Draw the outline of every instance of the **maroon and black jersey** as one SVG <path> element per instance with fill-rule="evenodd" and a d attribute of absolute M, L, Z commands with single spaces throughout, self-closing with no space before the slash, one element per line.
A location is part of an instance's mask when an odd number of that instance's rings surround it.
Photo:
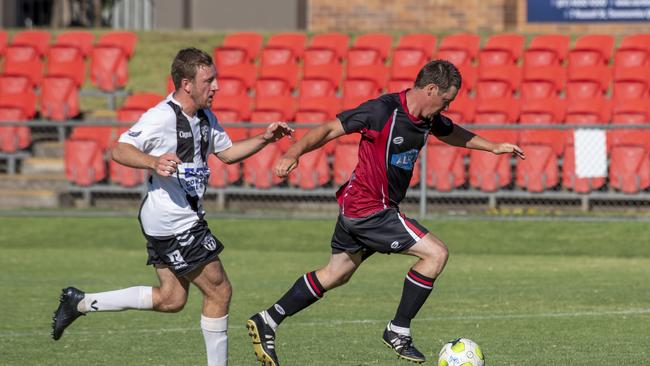
<path fill-rule="evenodd" d="M 453 131 L 453 122 L 440 114 L 432 121 L 419 120 L 409 113 L 406 103 L 406 90 L 399 93 L 386 94 L 362 104 L 354 109 L 345 111 L 337 115 L 347 135 L 358 131 L 362 136 L 358 151 L 358 163 L 353 172 L 349 181 L 338 189 L 337 198 L 343 215 L 352 218 L 364 217 L 389 207 L 397 207 L 404 197 L 408 188 L 419 152 L 426 142 L 428 135 L 445 136 Z"/>

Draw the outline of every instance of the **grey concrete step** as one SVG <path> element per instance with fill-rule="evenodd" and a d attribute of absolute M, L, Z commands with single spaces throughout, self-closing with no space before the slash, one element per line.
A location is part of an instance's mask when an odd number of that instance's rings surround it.
<path fill-rule="evenodd" d="M 43 208 L 51 208 L 58 207 L 59 201 L 57 191 L 50 189 L 22 189 L 0 188 L 0 208 L 5 209 L 32 208 L 38 207 Z"/>
<path fill-rule="evenodd" d="M 0 188 L 19 189 L 44 189 L 65 190 L 68 185 L 65 175 L 62 173 L 32 173 L 28 174 L 22 173 L 24 174 L 0 174 Z"/>
<path fill-rule="evenodd" d="M 64 145 L 62 142 L 45 141 L 41 142 L 38 142 L 33 145 L 33 157 L 59 158 L 63 158 L 64 152 Z"/>
<path fill-rule="evenodd" d="M 50 157 L 30 157 L 23 160 L 21 172 L 24 174 L 57 173 L 64 173 L 64 161 L 62 158 Z"/>

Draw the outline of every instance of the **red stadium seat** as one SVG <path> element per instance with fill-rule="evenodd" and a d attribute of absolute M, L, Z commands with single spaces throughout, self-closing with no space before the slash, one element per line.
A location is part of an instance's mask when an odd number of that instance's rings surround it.
<path fill-rule="evenodd" d="M 556 97 L 550 97 L 552 98 L 529 99 L 522 101 L 520 114 L 519 118 L 520 124 L 559 124 L 563 123 L 565 116 L 565 105 L 564 100 Z"/>
<path fill-rule="evenodd" d="M 565 130 L 553 129 L 526 129 L 519 132 L 519 144 L 524 145 L 545 145 L 551 147 L 554 154 L 559 157 L 564 151 L 568 139 L 566 138 L 567 133 Z"/>
<path fill-rule="evenodd" d="M 27 92 L 28 91 L 33 90 L 33 86 L 29 78 L 19 74 L 15 75 L 4 73 L 6 74 L 0 74 L 0 92 L 4 95 L 19 93 Z"/>
<path fill-rule="evenodd" d="M 11 103 L 7 103 L 4 101 L 0 101 L 0 151 L 10 153 L 27 148 L 31 143 L 31 134 L 29 126 L 12 125 L 10 126 L 1 122 L 17 122 L 26 121 L 27 118 L 21 106 L 12 106 Z"/>
<path fill-rule="evenodd" d="M 335 64 L 340 64 L 347 57 L 349 41 L 349 37 L 347 34 L 332 32 L 334 33 L 327 33 L 317 34 L 312 37 L 309 47 L 305 50 L 304 63 L 305 67 L 312 66 Z"/>
<path fill-rule="evenodd" d="M 427 160 L 426 167 L 427 175 L 426 182 L 427 186 L 439 191 L 450 191 L 461 186 L 466 182 L 466 178 L 464 160 L 461 150 L 456 147 L 444 144 L 440 144 L 429 142 L 427 149 Z"/>
<path fill-rule="evenodd" d="M 611 69 L 605 66 L 586 66 L 577 68 L 568 74 L 568 80 L 566 88 L 566 98 L 570 100 L 604 97 L 609 87 L 611 80 Z"/>
<path fill-rule="evenodd" d="M 90 140 L 96 142 L 97 146 L 101 151 L 103 153 L 111 148 L 117 140 L 119 136 L 117 133 L 116 129 L 111 126 L 78 126 L 73 129 L 70 139 L 77 140 Z"/>
<path fill-rule="evenodd" d="M 39 59 L 19 62 L 12 62 L 7 59 L 4 65 L 4 75 L 20 76 L 24 77 L 26 81 L 30 83 L 32 87 L 35 87 L 41 83 L 43 75 L 43 64 Z"/>
<path fill-rule="evenodd" d="M 114 161 L 115 160 L 109 160 L 109 178 L 110 182 L 120 185 L 124 187 L 133 187 L 138 186 L 144 183 L 146 176 L 146 170 L 142 169 L 137 169 L 125 166 Z"/>
<path fill-rule="evenodd" d="M 614 38 L 610 35 L 605 35 L 592 34 L 588 35 L 585 35 L 578 38 L 573 48 L 569 51 L 568 60 L 569 74 L 577 68 L 588 66 L 607 66 L 609 63 L 612 55 L 614 43 Z"/>
<path fill-rule="evenodd" d="M 340 137 L 339 140 L 335 147 L 333 163 L 333 180 L 336 185 L 342 185 L 348 181 L 358 162 L 358 143 L 341 143 Z M 358 138 L 360 134 L 352 134 L 346 136 L 356 135 L 351 138 Z"/>
<path fill-rule="evenodd" d="M 79 51 L 83 58 L 87 57 L 91 53 L 93 45 L 94 39 L 95 38 L 93 34 L 87 31 L 67 31 L 61 33 L 57 36 L 53 46 L 51 47 L 70 48 L 74 48 Z"/>
<path fill-rule="evenodd" d="M 298 110 L 295 117 L 296 122 L 300 123 L 301 122 L 320 123 L 332 120 L 337 116 L 335 115 L 341 111 L 341 100 L 334 96 L 330 96 L 328 97 L 300 98 L 298 105 Z"/>
<path fill-rule="evenodd" d="M 479 67 L 479 74 L 476 86 L 476 97 L 481 99 L 500 98 L 512 98 L 520 86 L 521 80 L 521 70 L 518 66 L 512 65 L 503 65 L 499 66 L 493 66 Z"/>
<path fill-rule="evenodd" d="M 226 164 L 220 161 L 214 154 L 210 154 L 208 161 L 208 165 L 211 171 L 208 183 L 210 187 L 223 187 L 238 182 L 242 176 L 242 163 Z M 249 129 L 242 127 L 230 127 L 226 129 L 226 131 L 233 142 L 246 139 L 249 135 Z"/>
<path fill-rule="evenodd" d="M 31 30 L 27 31 L 22 31 L 15 34 L 6 51 L 7 60 L 11 60 L 15 56 L 19 57 L 14 61 L 25 61 L 25 57 L 29 57 L 29 59 L 36 59 L 44 57 L 46 55 L 50 45 L 51 34 L 47 31 L 37 30 Z"/>
<path fill-rule="evenodd" d="M 608 99 L 600 98 L 592 98 L 590 99 L 576 99 L 567 104 L 565 119 L 565 124 L 605 124 L 609 122 L 611 118 L 611 105 Z"/>
<path fill-rule="evenodd" d="M 249 121 L 251 114 L 251 101 L 249 97 L 245 95 L 233 96 L 220 96 L 218 93 L 213 100 L 211 109 L 215 114 L 220 122 L 236 122 Z"/>
<path fill-rule="evenodd" d="M 344 100 L 350 98 L 364 98 L 369 99 L 380 95 L 387 82 L 386 77 L 387 75 L 385 66 L 381 65 L 370 65 L 363 67 L 348 67 L 347 77 L 343 84 L 343 94 Z"/>
<path fill-rule="evenodd" d="M 387 92 L 399 92 L 405 89 L 413 87 L 417 76 L 422 66 L 413 65 L 411 66 L 395 67 L 391 67 L 390 79 L 387 85 Z"/>
<path fill-rule="evenodd" d="M 155 106 L 166 98 L 165 97 L 156 93 L 143 92 L 130 95 L 126 98 L 121 108 L 117 109 L 117 121 L 126 123 L 137 122 L 141 115 L 149 109 Z"/>
<path fill-rule="evenodd" d="M 633 99 L 627 100 L 623 99 L 616 102 L 613 109 L 612 119 L 612 123 L 617 124 L 650 124 L 650 108 L 647 99 Z"/>
<path fill-rule="evenodd" d="M 281 156 L 281 148 L 276 144 L 269 144 L 260 152 L 248 158 L 244 162 L 244 182 L 253 185 L 259 189 L 266 189 L 270 188 L 274 185 L 280 184 L 282 180 L 275 175 L 272 170 L 276 161 Z"/>
<path fill-rule="evenodd" d="M 261 62 L 262 67 L 277 65 L 294 64 L 301 60 L 304 54 L 307 37 L 304 33 L 294 33 L 290 32 L 288 33 L 278 33 L 271 36 L 262 51 Z"/>
<path fill-rule="evenodd" d="M 43 81 L 41 89 L 40 100 L 40 105 L 41 117 L 56 121 L 64 121 L 78 116 L 80 112 L 79 95 L 79 86 L 73 78 L 63 75 L 48 75 Z"/>
<path fill-rule="evenodd" d="M 479 65 L 482 67 L 486 66 L 509 65 L 517 65 L 522 53 L 524 44 L 524 36 L 517 34 L 497 34 L 489 37 L 486 44 L 479 52 Z"/>
<path fill-rule="evenodd" d="M 575 149 L 572 144 L 566 146 L 563 158 L 562 171 L 562 186 L 575 192 L 580 193 L 587 193 L 593 190 L 600 189 L 605 183 L 605 177 L 591 178 L 581 178 L 576 175 L 575 171 L 576 167 L 575 162 Z"/>
<path fill-rule="evenodd" d="M 305 65 L 304 70 L 303 78 L 300 85 L 300 98 L 306 98 L 331 96 L 335 96 L 341 83 L 342 71 L 342 65 L 335 63 L 333 64 L 311 65 Z"/>
<path fill-rule="evenodd" d="M 534 37 L 524 53 L 524 65 L 526 68 L 533 67 L 545 66 L 562 65 L 567 56 L 570 40 L 569 36 L 557 34 L 547 34 Z"/>
<path fill-rule="evenodd" d="M 527 159 L 517 161 L 516 172 L 516 185 L 530 192 L 541 192 L 554 187 L 559 183 L 558 160 L 551 146 L 545 145 L 534 145 L 528 144 L 520 147 L 526 152 Z"/>
<path fill-rule="evenodd" d="M 85 63 L 84 56 L 78 48 L 65 46 L 54 46 L 50 48 L 47 61 L 47 75 L 60 75 L 64 74 L 69 77 L 73 78 L 77 85 L 83 85 L 86 77 Z"/>
<path fill-rule="evenodd" d="M 647 150 L 641 146 L 616 146 L 612 148 L 611 155 L 609 172 L 610 186 L 625 193 L 634 194 L 646 189 L 650 186 L 650 157 Z"/>
<path fill-rule="evenodd" d="M 393 40 L 391 35 L 383 33 L 369 33 L 358 36 L 354 41 L 353 46 L 348 53 L 348 66 L 384 65 L 391 49 Z"/>
<path fill-rule="evenodd" d="M 473 123 L 475 114 L 476 105 L 475 100 L 465 96 L 457 96 L 455 100 L 451 102 L 448 108 L 442 113 L 449 118 L 455 123 L 460 124 L 466 124 Z"/>
<path fill-rule="evenodd" d="M 251 122 L 264 122 L 287 121 L 293 120 L 295 113 L 296 104 L 294 99 L 290 96 L 277 96 L 275 97 L 267 97 L 256 100 L 256 104 L 251 116 Z"/>
<path fill-rule="evenodd" d="M 566 81 L 566 71 L 564 67 L 555 65 L 557 66 L 548 66 L 529 68 L 524 68 L 523 80 L 521 87 L 521 97 L 523 100 L 547 98 L 557 98 L 564 88 Z"/>
<path fill-rule="evenodd" d="M 519 114 L 519 106 L 517 100 L 509 98 L 501 98 L 497 99 L 480 99 L 477 101 L 476 112 L 474 120 L 475 124 L 513 124 L 518 120 Z"/>
<path fill-rule="evenodd" d="M 174 92 L 176 89 L 174 85 L 173 80 L 171 76 L 168 76 L 167 79 L 167 92 L 168 94 Z M 218 80 L 220 80 L 219 78 L 218 76 Z M 220 84 L 220 81 L 219 82 Z"/>
<path fill-rule="evenodd" d="M 608 131 L 607 136 L 607 147 L 609 148 L 625 146 L 640 146 L 650 152 L 650 130 L 644 129 L 613 129 Z"/>
<path fill-rule="evenodd" d="M 128 80 L 128 59 L 123 48 L 116 46 L 98 45 L 93 48 L 91 65 L 90 70 L 90 77 L 93 84 L 102 91 L 108 92 L 112 92 L 125 86 Z"/>
<path fill-rule="evenodd" d="M 621 69 L 629 67 L 637 67 L 650 65 L 650 34 L 636 34 L 624 37 L 619 47 L 617 48 L 614 61 L 615 74 Z"/>
<path fill-rule="evenodd" d="M 471 65 L 467 64 L 465 65 L 457 66 L 462 78 L 461 90 L 459 92 L 457 96 L 464 96 L 468 97 L 471 92 L 475 90 L 477 80 L 478 76 L 477 68 Z"/>
<path fill-rule="evenodd" d="M 445 36 L 442 40 L 439 46 L 437 58 L 447 60 L 458 66 L 463 65 L 473 64 L 479 50 L 480 39 L 479 35 L 462 33 Z"/>
<path fill-rule="evenodd" d="M 436 35 L 425 33 L 420 34 L 408 34 L 401 36 L 394 51 L 392 59 L 391 70 L 403 67 L 421 67 L 433 58 L 437 41 Z"/>
<path fill-rule="evenodd" d="M 294 186 L 298 186 L 302 189 L 314 189 L 323 186 L 329 182 L 331 178 L 327 154 L 325 150 L 321 149 L 317 149 L 301 156 L 299 164 L 297 168 L 289 177 L 289 183 Z"/>
<path fill-rule="evenodd" d="M 298 68 L 297 64 L 287 64 L 283 65 L 267 66 L 262 68 L 259 76 L 255 83 L 255 95 L 256 99 L 268 97 L 283 96 L 290 96 L 297 86 L 298 74 Z"/>
<path fill-rule="evenodd" d="M 213 52 L 213 57 L 215 64 L 219 69 L 224 66 L 242 64 L 253 64 L 261 49 L 263 38 L 260 34 L 253 32 L 238 32 L 228 34 L 224 39 L 223 44 L 219 47 L 215 48 Z"/>
<path fill-rule="evenodd" d="M 650 95 L 650 70 L 648 70 L 648 66 L 637 66 L 639 67 L 618 68 L 614 77 L 613 96 L 617 103 L 622 100 L 641 99 L 648 98 Z"/>
<path fill-rule="evenodd" d="M 31 88 L 27 91 L 18 93 L 14 93 L 8 94 L 0 93 L 0 107 L 11 110 L 20 110 L 23 115 L 25 119 L 31 119 L 36 115 L 36 110 L 37 98 L 35 93 Z M 15 112 L 11 112 L 12 115 Z"/>
<path fill-rule="evenodd" d="M 103 152 L 95 141 L 87 140 L 71 140 L 65 140 L 64 147 L 64 157 L 66 178 L 70 182 L 80 186 L 89 186 L 106 179 L 106 163 L 103 157 Z"/>
<path fill-rule="evenodd" d="M 219 87 L 218 93 L 221 95 L 234 96 L 247 95 L 249 91 L 253 86 L 257 77 L 257 71 L 255 65 L 246 63 L 242 64 L 224 66 L 218 70 L 218 74 L 217 79 Z"/>
<path fill-rule="evenodd" d="M 137 36 L 134 32 L 126 31 L 112 31 L 104 34 L 100 36 L 96 45 L 96 46 L 113 47 L 117 47 L 122 49 L 128 60 L 133 56 L 137 42 Z"/>
<path fill-rule="evenodd" d="M 7 42 L 8 36 L 6 31 L 4 31 L 0 30 L 0 56 L 3 56 L 5 52 L 7 46 Z"/>
<path fill-rule="evenodd" d="M 470 150 L 469 181 L 471 187 L 479 189 L 486 192 L 493 192 L 508 185 L 512 182 L 512 178 L 509 154 L 496 155 L 478 150 Z M 492 141 L 516 141 L 517 132 L 512 130 L 487 130 L 478 132 L 480 135 Z"/>

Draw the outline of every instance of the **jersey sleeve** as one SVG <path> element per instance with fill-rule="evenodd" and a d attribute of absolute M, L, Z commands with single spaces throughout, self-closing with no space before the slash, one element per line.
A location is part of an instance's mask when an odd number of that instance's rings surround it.
<path fill-rule="evenodd" d="M 442 137 L 450 135 L 453 131 L 454 125 L 453 121 L 447 117 L 440 114 L 438 114 L 434 119 L 430 130 L 433 135 L 437 137 Z"/>
<path fill-rule="evenodd" d="M 337 117 L 341 123 L 346 134 L 357 132 L 363 133 L 367 130 L 381 128 L 378 124 L 379 122 L 385 114 L 386 108 L 385 103 L 378 99 L 374 99 L 365 102 L 356 108 L 344 111 L 338 114 Z"/>
<path fill-rule="evenodd" d="M 212 153 L 218 153 L 225 150 L 229 148 L 233 145 L 232 141 L 229 136 L 225 131 L 223 127 L 219 124 L 215 116 L 210 111 L 211 134 Z"/>
<path fill-rule="evenodd" d="M 161 145 L 163 141 L 164 127 L 166 122 L 166 118 L 169 118 L 169 115 L 158 109 L 150 109 L 141 116 L 138 122 L 120 136 L 118 142 L 131 144 L 141 151 L 148 154 L 152 152 L 157 147 Z"/>

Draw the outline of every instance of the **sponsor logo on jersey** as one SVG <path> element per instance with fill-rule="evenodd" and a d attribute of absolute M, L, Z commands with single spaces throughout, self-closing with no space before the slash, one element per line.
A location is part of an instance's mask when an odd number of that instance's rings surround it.
<path fill-rule="evenodd" d="M 134 138 L 139 136 L 142 132 L 143 131 L 136 131 L 128 130 L 128 133 L 127 131 L 128 136 L 134 137 Z"/>
<path fill-rule="evenodd" d="M 209 251 L 213 251 L 216 249 L 217 245 L 215 239 L 210 235 L 206 235 L 202 243 L 202 244 L 205 249 Z"/>
<path fill-rule="evenodd" d="M 416 161 L 418 153 L 418 149 L 412 149 L 405 152 L 400 153 L 396 154 L 392 154 L 390 161 L 392 165 L 405 170 L 413 170 L 415 161 Z"/>
<path fill-rule="evenodd" d="M 203 141 L 207 142 L 208 140 L 209 130 L 209 126 L 205 126 L 205 125 L 201 127 L 201 133 L 200 131 Z"/>
<path fill-rule="evenodd" d="M 390 246 L 393 249 L 397 249 L 399 246 L 399 242 L 397 241 L 393 241 Z"/>
<path fill-rule="evenodd" d="M 400 136 L 399 136 L 397 137 L 396 137 L 392 140 L 394 144 L 399 145 L 403 143 L 404 142 L 404 138 Z"/>
<path fill-rule="evenodd" d="M 183 131 L 178 131 L 178 134 L 180 138 L 184 138 L 185 139 L 193 137 L 191 132 Z"/>

